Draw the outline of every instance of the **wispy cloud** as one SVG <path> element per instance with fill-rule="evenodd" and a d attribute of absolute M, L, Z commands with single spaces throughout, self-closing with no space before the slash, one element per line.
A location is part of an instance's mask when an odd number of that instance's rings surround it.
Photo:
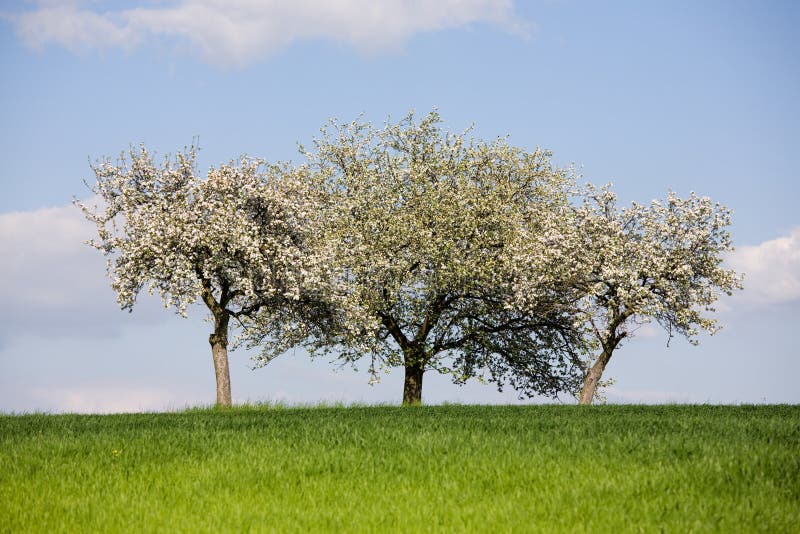
<path fill-rule="evenodd" d="M 28 46 L 39 48 L 52 43 L 63 45 L 73 51 L 105 47 L 130 47 L 139 43 L 141 36 L 117 14 L 109 13 L 100 13 L 80 8 L 77 3 L 64 2 L 66 3 L 42 2 L 37 10 L 20 13 L 9 16 L 15 23 L 18 34 Z"/>
<path fill-rule="evenodd" d="M 270 55 L 297 41 L 320 39 L 342 42 L 369 54 L 395 50 L 416 34 L 466 26 L 475 23 L 488 23 L 510 32 L 526 35 L 530 26 L 515 14 L 512 0 L 291 0 L 182 0 L 123 10 L 97 10 L 94 3 L 74 2 L 60 3 L 40 2 L 36 9 L 12 15 L 18 34 L 24 42 L 35 48 L 57 43 L 74 51 L 109 47 L 132 48 L 154 39 L 170 39 L 199 51 L 207 61 L 224 65 L 242 65 Z"/>
<path fill-rule="evenodd" d="M 737 295 L 734 297 L 737 301 L 741 299 L 758 304 L 777 304 L 800 300 L 800 228 L 795 228 L 788 235 L 766 241 L 756 246 L 739 247 L 728 260 L 731 267 L 745 274 L 744 289 L 741 296 Z"/>

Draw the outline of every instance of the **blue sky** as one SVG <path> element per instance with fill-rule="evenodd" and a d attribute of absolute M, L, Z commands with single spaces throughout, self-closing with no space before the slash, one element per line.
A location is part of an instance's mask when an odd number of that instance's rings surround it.
<path fill-rule="evenodd" d="M 80 242 L 92 234 L 69 200 L 89 195 L 81 180 L 90 179 L 89 158 L 113 156 L 140 142 L 161 153 L 175 152 L 199 136 L 201 169 L 247 153 L 273 160 L 298 160 L 297 143 L 307 144 L 329 117 L 349 120 L 361 114 L 375 122 L 437 107 L 450 128 L 459 130 L 474 122 L 477 135 L 487 138 L 508 134 L 517 146 L 550 148 L 557 163 L 578 165 L 586 181 L 613 182 L 621 200 L 646 202 L 674 190 L 682 196 L 694 190 L 734 209 L 732 232 L 738 251 L 727 261 L 747 274 L 744 291 L 719 305 L 723 331 L 693 347 L 649 327 L 615 355 L 606 373 L 617 380 L 607 393 L 613 402 L 800 402 L 800 393 L 791 380 L 800 370 L 795 331 L 800 321 L 800 218 L 797 214 L 800 140 L 800 41 L 794 34 L 800 20 L 800 4 L 793 2 L 615 2 L 468 0 L 429 2 L 339 0 L 282 2 L 186 0 L 151 2 L 5 2 L 0 9 L 0 149 L 3 163 L 0 175 L 0 399 L 0 410 L 105 411 L 174 408 L 214 401 L 213 373 L 202 308 L 185 321 L 145 297 L 132 315 L 119 311 L 104 274 L 104 258 Z M 248 400 L 400 402 L 401 373 L 393 373 L 371 388 L 364 368 L 355 372 L 289 353 L 263 369 L 251 371 L 248 353 L 231 354 L 234 399 Z M 428 373 L 424 393 L 426 402 L 512 402 L 516 397 L 476 383 L 460 389 Z"/>

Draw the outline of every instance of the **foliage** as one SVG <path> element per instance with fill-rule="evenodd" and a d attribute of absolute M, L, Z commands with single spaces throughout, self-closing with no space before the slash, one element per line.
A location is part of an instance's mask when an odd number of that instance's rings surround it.
<path fill-rule="evenodd" d="M 740 276 L 732 270 L 723 268 L 723 255 L 733 249 L 729 231 L 731 210 L 693 193 L 685 200 L 670 192 L 665 202 L 653 201 L 649 206 L 633 203 L 628 207 L 617 208 L 615 194 L 607 187 L 600 190 L 587 185 L 582 205 L 577 208 L 569 252 L 574 257 L 571 277 L 581 297 L 577 306 L 587 331 L 601 355 L 595 360 L 599 374 L 623 340 L 631 337 L 639 325 L 655 320 L 672 336 L 681 334 L 694 344 L 700 329 L 713 334 L 718 328 L 718 321 L 707 314 L 715 311 L 713 305 L 720 296 L 741 287 Z M 587 379 L 600 380 L 589 372 Z"/>
<path fill-rule="evenodd" d="M 292 174 L 285 168 L 267 165 L 261 160 L 247 158 L 211 169 L 205 180 L 196 176 L 194 147 L 159 166 L 143 146 L 121 157 L 116 166 L 108 159 L 93 167 L 97 177 L 93 190 L 105 204 L 104 209 L 96 211 L 79 202 L 87 217 L 97 225 L 99 239 L 90 243 L 109 256 L 109 272 L 122 309 L 132 309 L 140 289 L 147 286 L 150 293 L 159 292 L 165 307 L 173 307 L 183 316 L 188 306 L 209 293 L 219 305 L 236 315 L 256 308 L 273 299 L 299 299 L 300 287 L 316 283 L 300 267 L 305 261 L 303 222 L 311 208 L 309 191 L 303 188 L 303 181 L 286 179 Z"/>
<path fill-rule="evenodd" d="M 188 307 L 199 298 L 207 306 L 214 321 L 214 331 L 210 339 L 217 377 L 218 403 L 231 404 L 227 355 L 229 318 L 240 319 L 266 305 L 295 310 L 302 297 L 321 284 L 321 280 L 313 277 L 316 270 L 303 268 L 316 262 L 310 253 L 308 223 L 314 212 L 314 196 L 306 181 L 299 177 L 303 171 L 247 158 L 211 169 L 204 180 L 196 175 L 194 147 L 158 165 L 143 146 L 121 157 L 116 165 L 105 159 L 93 167 L 96 177 L 95 193 L 104 204 L 101 210 L 78 202 L 88 219 L 96 224 L 99 238 L 90 243 L 109 256 L 108 270 L 121 307 L 132 311 L 139 292 L 146 286 L 151 294 L 159 292 L 165 307 L 173 307 L 184 317 Z"/>
<path fill-rule="evenodd" d="M 653 531 L 794 532 L 800 520 L 800 407 L 794 406 L 486 406 L 435 406 L 415 408 L 388 407 L 197 410 L 186 413 L 97 416 L 61 415 L 0 416 L 0 532 L 63 532 L 266 531 L 295 532 L 440 530 L 444 531 L 601 532 Z"/>
<path fill-rule="evenodd" d="M 260 365 L 300 344 L 314 354 L 334 353 L 342 362 L 355 363 L 368 356 L 373 381 L 382 370 L 402 365 L 406 371 L 404 402 L 421 402 L 422 376 L 428 369 L 451 375 L 455 383 L 486 375 L 501 389 L 507 383 L 527 396 L 575 391 L 583 379 L 583 399 L 592 397 L 613 351 L 643 323 L 654 320 L 669 332 L 695 341 L 700 329 L 714 334 L 719 325 L 709 313 L 719 295 L 741 287 L 739 275 L 722 267 L 722 256 L 731 249 L 729 209 L 693 194 L 684 200 L 671 192 L 666 201 L 618 208 L 611 188 L 585 187 L 580 205 L 569 203 L 574 186 L 571 170 L 553 167 L 549 151 L 526 151 L 501 139 L 489 142 L 445 131 L 436 111 L 417 121 L 413 114 L 380 130 L 365 122 L 329 123 L 302 166 L 272 165 L 248 157 L 210 170 L 205 180 L 196 176 L 194 147 L 159 166 L 142 146 L 115 165 L 106 159 L 95 166 L 96 193 L 105 206 L 99 210 L 77 203 L 97 226 L 99 239 L 91 243 L 109 256 L 108 270 L 122 308 L 130 310 L 144 286 L 181 314 L 200 297 L 210 311 L 216 327 L 210 339 L 217 369 L 218 397 L 227 377 L 228 319 L 239 319 L 245 344 L 261 346 Z"/>
<path fill-rule="evenodd" d="M 722 267 L 725 252 L 733 250 L 731 238 L 727 228 L 730 224 L 731 210 L 693 193 L 685 200 L 670 192 L 665 202 L 654 201 L 648 206 L 633 203 L 629 208 L 616 208 L 614 194 L 607 189 L 599 190 L 590 187 L 588 197 L 577 213 L 584 262 L 588 273 L 583 288 L 586 293 L 585 309 L 593 330 L 603 340 L 617 327 L 618 334 L 629 333 L 622 326 L 629 318 L 644 320 L 653 319 L 672 335 L 680 334 L 695 342 L 700 329 L 712 333 L 718 329 L 718 321 L 703 313 L 716 311 L 712 306 L 721 293 L 730 295 L 734 289 L 741 288 L 739 274 Z"/>
<path fill-rule="evenodd" d="M 315 352 L 335 351 L 345 361 L 356 361 L 369 354 L 373 376 L 382 367 L 403 366 L 416 372 L 418 382 L 426 369 L 452 374 L 455 382 L 463 382 L 485 367 L 500 387 L 507 380 L 524 394 L 554 394 L 569 388 L 576 376 L 574 364 L 580 347 L 570 318 L 561 304 L 553 272 L 544 268 L 535 252 L 524 258 L 519 254 L 523 241 L 552 239 L 552 228 L 565 223 L 570 172 L 552 167 L 548 151 L 528 152 L 500 140 L 490 143 L 443 131 L 435 111 L 418 121 L 411 115 L 378 131 L 364 123 L 330 124 L 307 155 L 327 194 L 321 226 L 333 269 L 328 301 L 339 312 L 339 320 L 312 335 L 298 327 L 296 336 Z M 513 306 L 515 279 L 524 274 L 537 284 L 536 299 L 529 299 L 524 310 Z M 277 339 L 259 335 L 257 322 L 251 333 L 251 342 L 266 344 L 265 362 L 285 348 Z M 519 261 L 525 261 L 526 269 L 519 269 Z"/>

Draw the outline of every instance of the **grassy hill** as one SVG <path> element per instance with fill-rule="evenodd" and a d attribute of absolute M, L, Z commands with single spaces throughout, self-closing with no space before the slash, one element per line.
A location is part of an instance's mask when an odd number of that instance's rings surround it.
<path fill-rule="evenodd" d="M 274 408 L 254 407 L 156 414 L 98 415 L 0 415 L 0 532 L 223 532 L 389 531 L 584 532 L 796 532 L 800 531 L 800 406 L 445 406 L 421 407 Z"/>

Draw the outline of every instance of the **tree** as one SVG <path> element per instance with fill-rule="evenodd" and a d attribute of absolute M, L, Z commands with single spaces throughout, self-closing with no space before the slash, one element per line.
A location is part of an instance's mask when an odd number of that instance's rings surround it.
<path fill-rule="evenodd" d="M 122 308 L 132 312 L 138 294 L 147 285 L 150 294 L 159 292 L 165 307 L 174 307 L 180 315 L 186 316 L 188 306 L 199 298 L 209 310 L 214 327 L 209 339 L 216 374 L 216 403 L 221 406 L 231 406 L 230 380 L 227 351 L 231 319 L 241 319 L 265 306 L 290 307 L 301 299 L 304 288 L 313 288 L 318 281 L 303 265 L 308 261 L 307 230 L 303 225 L 313 211 L 313 195 L 305 187 L 306 182 L 286 166 L 269 166 L 260 160 L 245 158 L 210 170 L 206 179 L 197 178 L 195 169 L 196 153 L 193 147 L 158 166 L 143 146 L 122 155 L 116 166 L 106 159 L 93 166 L 96 182 L 92 189 L 104 205 L 102 210 L 76 201 L 88 219 L 96 223 L 99 239 L 89 242 L 109 257 L 108 272 Z"/>
<path fill-rule="evenodd" d="M 638 325 L 654 320 L 666 330 L 670 338 L 677 333 L 696 345 L 700 329 L 712 334 L 718 330 L 718 322 L 704 313 L 716 311 L 712 306 L 722 292 L 730 295 L 734 289 L 741 288 L 740 275 L 722 267 L 724 253 L 733 249 L 729 231 L 731 210 L 693 193 L 685 200 L 670 192 L 666 202 L 653 201 L 649 206 L 633 203 L 629 208 L 617 208 L 615 196 L 608 187 L 599 190 L 590 186 L 586 189 L 583 204 L 575 210 L 575 224 L 570 253 L 576 256 L 572 273 L 575 287 L 581 295 L 577 308 L 585 323 L 586 331 L 599 353 L 587 363 L 579 403 L 590 404 L 595 396 L 598 384 L 612 355 L 625 339 L 631 338 Z"/>
<path fill-rule="evenodd" d="M 327 299 L 338 318 L 319 328 L 296 324 L 292 332 L 313 352 L 334 352 L 347 363 L 369 354 L 373 379 L 378 369 L 399 366 L 405 369 L 403 404 L 421 403 L 424 372 L 431 370 L 450 374 L 458 384 L 486 369 L 499 388 L 507 381 L 527 394 L 554 394 L 576 386 L 579 337 L 554 288 L 545 290 L 552 277 L 531 267 L 526 273 L 538 279 L 541 297 L 523 311 L 512 306 L 513 288 L 521 271 L 514 262 L 517 243 L 548 229 L 566 207 L 569 172 L 552 167 L 547 151 L 526 152 L 501 140 L 489 143 L 442 131 L 438 114 L 432 113 L 417 123 L 412 115 L 381 130 L 359 122 L 343 125 L 332 122 L 307 156 L 327 195 L 321 231 L 332 269 Z M 264 363 L 286 348 L 287 334 L 266 340 Z M 264 344 L 265 338 L 254 323 L 250 340 Z M 269 324 L 274 310 L 263 310 Z"/>

